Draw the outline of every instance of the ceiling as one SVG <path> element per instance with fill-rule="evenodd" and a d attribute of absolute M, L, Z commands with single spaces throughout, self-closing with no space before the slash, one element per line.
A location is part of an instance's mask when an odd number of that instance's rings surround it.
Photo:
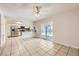
<path fill-rule="evenodd" d="M 75 9 L 79 7 L 79 4 L 50 4 L 52 3 L 48 4 L 49 3 L 45 4 L 47 3 L 41 4 L 36 4 L 22 3 L 7 3 L 5 4 L 0 4 L 0 10 L 2 10 L 6 18 L 8 18 L 10 20 L 29 20 L 33 21 L 42 20 L 50 17 L 55 16 L 62 13 L 63 12 L 64 12 Z M 35 6 L 40 6 L 41 7 L 40 10 L 40 16 L 38 17 L 35 16 L 34 11 Z"/>

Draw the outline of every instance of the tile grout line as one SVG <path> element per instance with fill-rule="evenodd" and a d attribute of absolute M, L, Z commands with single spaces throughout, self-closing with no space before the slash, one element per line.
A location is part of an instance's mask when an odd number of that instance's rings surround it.
<path fill-rule="evenodd" d="M 11 40 L 11 46 L 10 55 L 11 57 L 12 51 L 12 38 Z"/>
<path fill-rule="evenodd" d="M 40 57 L 40 55 L 42 56 L 44 55 L 42 55 L 37 51 L 36 51 L 39 55 Z M 42 50 L 43 49 L 39 48 L 40 49 Z M 45 53 L 46 53 L 46 52 L 45 51 Z"/>
<path fill-rule="evenodd" d="M 63 44 L 58 50 L 55 55 L 54 53 L 54 55 L 55 57 L 57 53 L 59 53 L 57 52 L 61 50 L 63 46 Z"/>
<path fill-rule="evenodd" d="M 18 44 L 16 38 L 15 39 L 17 46 L 19 45 Z M 19 50 L 19 52 L 20 57 L 21 55 Z M 18 48 L 18 49 L 19 49 L 20 48 Z"/>
<path fill-rule="evenodd" d="M 48 52 L 50 52 L 48 51 L 52 49 L 49 49 L 49 50 L 44 53 L 44 54 Z M 49 55 L 51 54 L 49 53 L 48 53 Z M 39 54 L 41 55 L 40 52 Z M 52 55 L 53 56 L 56 54 Z M 41 48 L 40 47 L 40 49 L 41 49 Z M 37 52 L 38 52 L 38 51 L 37 50 Z M 43 56 L 43 55 L 42 54 L 42 56 Z"/>
<path fill-rule="evenodd" d="M 23 46 L 22 42 L 21 44 L 21 39 L 19 39 L 20 44 Z M 20 56 L 22 56 L 20 52 L 19 50 Z M 25 47 L 24 48 L 25 50 Z"/>
<path fill-rule="evenodd" d="M 31 57 L 32 55 L 29 51 L 25 46 L 25 44 L 21 43 L 24 47 L 26 51 L 27 50 L 29 53 Z M 21 39 L 23 43 L 23 41 L 25 40 Z"/>
<path fill-rule="evenodd" d="M 48 51 L 52 49 L 49 49 L 49 50 L 44 53 L 44 54 L 48 52 Z M 42 50 L 41 47 L 40 49 Z M 39 54 L 41 55 L 40 52 Z M 50 55 L 49 52 L 48 54 Z M 38 51 L 37 50 L 37 52 L 38 52 Z M 43 56 L 43 55 L 42 54 L 42 56 Z"/>
<path fill-rule="evenodd" d="M 19 41 L 20 43 L 24 48 L 25 50 L 25 48 L 21 42 L 22 41 Z M 20 54 L 20 56 L 24 56 L 22 55 Z M 21 39 L 20 38 L 20 40 L 21 40 Z"/>
<path fill-rule="evenodd" d="M 67 50 L 66 57 L 68 55 L 70 48 L 69 46 L 68 52 Z"/>
<path fill-rule="evenodd" d="M 3 55 L 3 51 L 6 46 L 7 41 L 4 45 L 5 46 L 0 48 L 2 48 L 1 50 L 0 57 L 2 53 Z"/>
<path fill-rule="evenodd" d="M 41 55 L 38 51 L 36 51 L 39 55 L 38 56 L 40 56 L 40 55 L 43 56 L 45 55 Z M 50 50 L 52 49 L 49 49 L 49 50 L 44 53 L 44 54 L 48 52 Z M 41 48 L 38 49 L 43 50 Z M 48 54 L 49 54 L 50 53 L 48 53 Z"/>
<path fill-rule="evenodd" d="M 0 57 L 1 55 L 2 54 L 5 47 L 0 47 L 2 48 L 1 50 Z"/>
<path fill-rule="evenodd" d="M 10 56 L 12 56 L 12 44 L 13 42 L 11 38 L 11 51 Z M 15 41 L 16 42 L 16 38 Z M 16 43 L 16 44 L 17 44 L 18 43 Z"/>

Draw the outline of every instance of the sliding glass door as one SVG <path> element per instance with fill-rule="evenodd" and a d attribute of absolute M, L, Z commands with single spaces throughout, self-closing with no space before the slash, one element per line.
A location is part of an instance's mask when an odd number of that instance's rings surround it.
<path fill-rule="evenodd" d="M 53 24 L 51 23 L 47 23 L 49 24 L 42 24 L 41 27 L 41 34 L 42 38 L 46 39 L 47 40 L 51 40 L 51 39 L 53 36 Z"/>

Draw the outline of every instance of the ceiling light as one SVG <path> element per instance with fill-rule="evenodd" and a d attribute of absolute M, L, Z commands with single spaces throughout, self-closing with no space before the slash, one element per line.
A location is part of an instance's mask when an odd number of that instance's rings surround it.
<path fill-rule="evenodd" d="M 36 18 L 37 17 L 41 16 L 39 14 L 35 14 Z"/>
<path fill-rule="evenodd" d="M 35 15 L 36 17 L 40 16 L 39 11 L 40 13 L 40 6 L 36 6 L 35 9 Z"/>

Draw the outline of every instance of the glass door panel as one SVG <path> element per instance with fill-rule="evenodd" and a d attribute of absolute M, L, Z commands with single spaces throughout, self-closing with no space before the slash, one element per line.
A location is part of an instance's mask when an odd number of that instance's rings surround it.
<path fill-rule="evenodd" d="M 47 39 L 51 39 L 51 38 L 53 35 L 53 26 L 50 22 L 49 24 L 43 24 L 41 27 L 41 34 L 42 38 Z"/>

